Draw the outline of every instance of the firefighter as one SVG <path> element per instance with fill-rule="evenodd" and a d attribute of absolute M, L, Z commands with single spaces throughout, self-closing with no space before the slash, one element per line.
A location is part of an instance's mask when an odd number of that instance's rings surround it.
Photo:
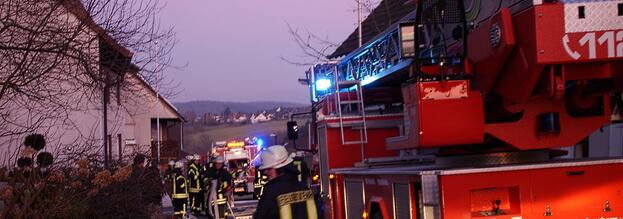
<path fill-rule="evenodd" d="M 165 170 L 164 179 L 164 185 L 170 185 L 173 183 L 175 171 L 174 169 L 175 163 L 175 161 L 169 159 L 167 169 Z M 165 192 L 171 199 L 172 202 L 172 193 L 171 186 L 166 186 L 165 188 Z"/>
<path fill-rule="evenodd" d="M 165 171 L 165 180 L 169 178 L 170 178 L 174 171 L 174 169 L 175 161 L 171 160 L 169 160 L 167 165 L 167 169 Z"/>
<path fill-rule="evenodd" d="M 188 190 L 186 180 L 182 172 L 183 164 L 181 161 L 177 161 L 174 166 L 174 170 L 172 174 L 172 194 L 174 210 L 174 216 L 181 218 L 186 218 L 186 213 L 188 194 Z"/>
<path fill-rule="evenodd" d="M 310 170 L 304 160 L 304 152 L 302 151 L 297 151 L 294 155 L 293 161 L 293 165 L 295 166 L 299 173 L 297 176 L 297 180 L 300 182 L 304 183 L 305 185 L 309 187 L 310 185 Z"/>
<path fill-rule="evenodd" d="M 208 181 L 216 183 L 210 183 L 216 188 L 208 190 L 217 194 L 211 194 L 207 197 L 212 197 L 206 201 L 208 201 L 207 205 L 212 209 L 213 216 L 216 218 L 225 218 L 227 215 L 227 208 L 228 200 L 230 196 L 232 185 L 232 178 L 230 174 L 225 167 L 224 162 L 224 158 L 220 156 L 215 159 L 213 168 L 208 169 L 207 174 Z M 217 212 L 215 216 L 213 212 Z"/>
<path fill-rule="evenodd" d="M 263 193 L 264 185 L 268 182 L 268 178 L 267 176 L 262 174 L 262 173 L 263 172 L 256 168 L 255 172 L 254 187 L 254 199 L 259 199 Z"/>
<path fill-rule="evenodd" d="M 318 212 L 312 191 L 297 179 L 298 172 L 296 168 L 292 163 L 293 159 L 288 153 L 284 146 L 276 145 L 267 148 L 260 154 L 261 164 L 259 168 L 268 178 L 268 182 L 264 187 L 263 193 L 258 203 L 253 219 L 294 218 L 318 219 Z"/>
<path fill-rule="evenodd" d="M 197 215 L 201 212 L 202 208 L 201 207 L 203 199 L 201 193 L 201 187 L 200 170 L 197 164 L 199 161 L 200 157 L 198 154 L 194 154 L 189 161 L 187 173 L 189 184 L 189 190 L 188 188 L 189 193 L 191 210 L 193 214 Z"/>
<path fill-rule="evenodd" d="M 164 173 L 164 181 L 166 182 L 170 182 L 172 179 L 174 172 L 175 161 L 171 160 L 169 160 L 167 164 L 167 168 Z"/>
<path fill-rule="evenodd" d="M 207 161 L 206 163 L 202 163 L 198 160 L 199 172 L 199 176 L 200 194 L 198 199 L 200 208 L 199 211 L 205 211 L 207 206 L 205 205 L 206 201 L 207 193 L 206 183 L 207 175 Z"/>
<path fill-rule="evenodd" d="M 202 207 L 203 205 L 202 211 L 205 211 L 207 216 L 209 216 L 208 202 L 210 189 L 210 180 L 208 176 L 208 173 L 213 164 L 212 165 L 211 157 L 208 157 L 206 161 L 202 166 L 200 171 L 201 173 L 201 193 L 203 194 Z"/>

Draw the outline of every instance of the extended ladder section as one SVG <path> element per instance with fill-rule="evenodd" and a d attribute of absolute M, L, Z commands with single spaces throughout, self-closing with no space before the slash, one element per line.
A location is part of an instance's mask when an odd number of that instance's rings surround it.
<path fill-rule="evenodd" d="M 364 101 L 361 81 L 357 80 L 339 80 L 339 74 L 338 76 L 337 66 L 335 66 L 333 73 L 334 78 L 335 96 L 335 104 L 337 108 L 337 114 L 339 122 L 341 137 L 341 142 L 343 145 L 362 144 L 367 143 L 367 130 Z M 345 125 L 359 130 L 359 138 L 347 139 L 344 130 Z M 346 97 L 344 100 L 341 95 L 343 90 L 346 92 Z M 354 92 L 355 97 L 352 96 Z"/>
<path fill-rule="evenodd" d="M 308 74 L 311 84 L 312 102 L 318 102 L 325 101 L 326 107 L 325 113 L 336 116 L 339 121 L 341 140 L 343 145 L 364 144 L 368 142 L 368 137 L 363 92 L 363 86 L 377 86 L 390 80 L 406 80 L 408 71 L 404 69 L 412 64 L 412 59 L 403 57 L 401 39 L 399 28 L 402 22 L 412 21 L 415 17 L 415 11 L 402 18 L 400 22 L 390 26 L 387 30 L 378 35 L 359 48 L 346 55 L 342 59 L 312 66 Z M 345 131 L 345 126 L 360 131 L 359 137 L 355 137 L 351 132 Z"/>

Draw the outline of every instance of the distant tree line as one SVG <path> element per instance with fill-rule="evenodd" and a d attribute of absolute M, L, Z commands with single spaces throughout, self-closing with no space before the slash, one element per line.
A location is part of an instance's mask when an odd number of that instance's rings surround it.
<path fill-rule="evenodd" d="M 193 110 L 184 112 L 184 116 L 188 122 L 186 124 L 194 127 L 209 126 L 224 124 L 231 124 L 242 125 L 277 120 L 284 120 L 289 119 L 289 116 L 293 113 L 301 112 L 310 110 L 306 107 L 276 107 L 272 109 L 257 111 L 254 113 L 236 112 L 232 111 L 230 107 L 226 107 L 221 113 L 212 113 L 210 112 L 200 115 Z"/>

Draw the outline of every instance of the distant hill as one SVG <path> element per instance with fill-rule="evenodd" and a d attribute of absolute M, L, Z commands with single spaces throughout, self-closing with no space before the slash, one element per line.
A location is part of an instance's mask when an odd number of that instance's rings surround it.
<path fill-rule="evenodd" d="M 253 113 L 259 111 L 272 109 L 276 107 L 295 108 L 308 106 L 308 105 L 299 103 L 287 102 L 266 101 L 248 102 L 234 102 L 212 101 L 191 101 L 189 102 L 185 102 L 173 103 L 174 106 L 177 107 L 178 111 L 182 113 L 193 111 L 199 115 L 210 112 L 213 113 L 222 113 L 228 106 L 232 112 Z"/>

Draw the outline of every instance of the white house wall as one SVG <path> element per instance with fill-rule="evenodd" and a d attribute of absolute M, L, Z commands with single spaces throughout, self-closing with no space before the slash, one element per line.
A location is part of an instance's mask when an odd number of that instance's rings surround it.
<path fill-rule="evenodd" d="M 45 97 L 38 101 L 18 94 L 0 101 L 0 113 L 7 115 L 13 124 L 4 124 L 3 131 L 11 131 L 20 132 L 34 126 L 34 130 L 30 130 L 26 133 L 16 134 L 8 134 L 0 137 L 0 161 L 3 165 L 14 166 L 19 151 L 23 146 L 23 138 L 30 133 L 40 133 L 46 137 L 47 145 L 44 150 L 54 154 L 57 162 L 68 159 L 73 161 L 76 153 L 102 153 L 103 145 L 103 133 L 102 93 L 92 93 L 91 87 L 85 87 L 81 80 L 89 80 L 86 76 L 84 69 L 79 68 L 75 61 L 68 59 L 64 63 L 49 71 L 45 76 L 61 78 L 55 82 L 62 81 L 62 83 L 48 84 L 49 80 L 43 79 L 35 85 L 56 88 L 61 92 L 68 91 L 57 100 L 59 105 L 67 107 L 62 109 L 49 109 L 41 103 L 48 101 Z M 99 72 L 98 65 L 99 43 L 96 39 L 96 33 L 85 26 L 82 34 L 77 38 L 74 46 L 86 50 L 92 61 L 92 72 Z M 108 111 L 108 133 L 114 136 L 122 131 L 123 123 L 123 110 L 112 101 Z M 76 17 L 61 7 L 62 13 L 56 20 L 73 24 L 79 22 Z"/>
<path fill-rule="evenodd" d="M 173 108 L 164 101 L 157 99 L 156 94 L 139 80 L 136 76 L 129 76 L 125 78 L 136 90 L 124 94 L 125 116 L 126 116 L 123 131 L 124 141 L 135 141 L 137 148 L 127 147 L 124 153 L 144 152 L 143 153 L 149 152 L 152 140 L 158 140 L 156 139 L 152 139 L 151 119 L 159 117 L 162 119 L 181 119 Z"/>

